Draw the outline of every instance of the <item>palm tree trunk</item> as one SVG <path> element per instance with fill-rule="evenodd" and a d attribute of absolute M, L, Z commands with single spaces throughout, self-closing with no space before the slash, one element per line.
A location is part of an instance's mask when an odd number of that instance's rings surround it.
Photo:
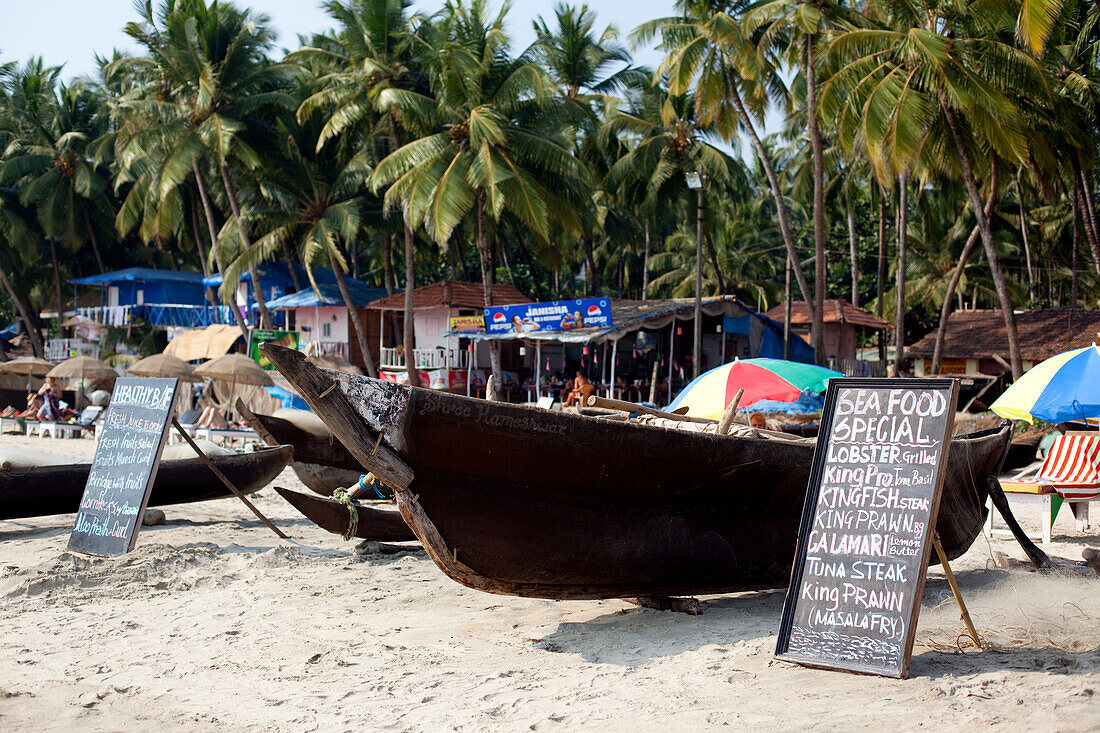
<path fill-rule="evenodd" d="M 246 253 L 251 247 L 251 242 L 241 215 L 235 189 L 231 181 L 227 164 L 223 162 L 220 165 L 220 172 L 225 188 L 226 193 L 236 224 L 242 252 Z M 248 267 L 254 295 L 260 315 L 260 328 L 269 329 L 273 327 L 271 317 L 266 305 L 266 300 L 262 288 L 261 281 L 257 265 L 253 264 Z"/>
<path fill-rule="evenodd" d="M 1075 202 L 1082 221 L 1084 225 L 1084 231 L 1092 253 L 1097 273 L 1100 274 L 1100 239 L 1096 230 L 1095 222 L 1089 213 L 1087 189 L 1084 184 L 1084 179 L 1076 152 L 1070 154 L 1070 159 L 1074 175 L 1074 182 Z"/>
<path fill-rule="evenodd" d="M 585 280 L 586 288 L 586 295 L 595 296 L 599 294 L 600 284 L 596 268 L 594 256 L 594 248 L 592 238 L 586 235 L 583 239 L 586 257 L 586 276 Z"/>
<path fill-rule="evenodd" d="M 292 281 L 295 292 L 302 290 L 302 286 L 296 268 L 295 256 L 288 241 L 283 240 L 283 248 L 284 258 Z"/>
<path fill-rule="evenodd" d="M 198 208 L 198 204 L 193 197 L 189 197 L 190 201 L 191 224 L 195 241 L 199 256 L 204 278 L 209 277 L 210 273 L 210 258 L 213 248 L 211 246 L 211 253 L 207 253 L 202 242 L 201 227 L 199 220 Z M 205 296 L 207 301 L 212 304 L 216 304 L 218 301 L 215 293 L 213 287 L 208 285 L 205 289 Z"/>
<path fill-rule="evenodd" d="M 641 300 L 646 301 L 647 295 L 649 280 L 648 266 L 651 249 L 650 222 L 647 220 L 645 224 L 645 249 L 643 261 L 642 288 Z"/>
<path fill-rule="evenodd" d="M 774 167 L 746 109 L 736 85 L 731 78 L 728 83 L 730 98 L 734 105 L 743 126 L 748 133 L 751 141 L 768 180 L 770 190 L 777 208 L 777 217 L 786 249 L 801 294 L 813 318 L 815 308 L 811 299 L 809 287 L 804 274 L 787 217 L 786 206 Z"/>
<path fill-rule="evenodd" d="M 483 281 L 484 303 L 486 308 L 493 306 L 493 270 L 491 261 L 490 246 L 488 240 L 488 228 L 485 193 L 479 190 L 477 196 L 477 242 Z M 498 390 L 503 383 L 499 347 L 499 341 L 489 341 L 489 349 L 493 381 Z"/>
<path fill-rule="evenodd" d="M 384 279 L 384 286 L 388 295 L 393 295 L 396 288 L 396 284 L 392 258 L 392 234 L 389 232 L 384 232 L 382 240 L 382 252 Z"/>
<path fill-rule="evenodd" d="M 816 115 L 816 69 L 814 61 L 813 48 L 816 36 L 810 33 L 805 37 L 806 51 L 806 61 L 805 76 L 807 84 L 807 123 L 810 134 L 813 163 L 813 219 L 815 264 L 815 282 L 814 307 L 811 312 L 811 332 L 817 363 L 821 365 L 827 363 L 823 319 L 824 303 L 827 285 L 824 206 L 824 172 L 823 143 Z"/>
<path fill-rule="evenodd" d="M 900 177 L 898 212 L 899 216 L 898 237 L 898 259 L 895 282 L 896 300 L 895 341 L 894 376 L 901 376 L 904 359 L 905 322 L 906 304 L 907 237 L 908 175 L 903 173 Z"/>
<path fill-rule="evenodd" d="M 938 324 L 930 373 L 938 375 L 941 365 L 943 344 L 945 340 L 947 325 L 952 308 L 952 302 L 963 272 L 974 247 L 980 236 L 980 229 L 975 225 L 966 241 L 953 272 L 947 288 L 941 308 L 940 320 Z M 986 203 L 985 214 L 987 218 L 992 216 L 998 188 L 998 168 L 996 158 L 992 164 L 990 183 L 990 189 Z"/>
<path fill-rule="evenodd" d="M 224 278 L 224 267 L 220 253 L 217 247 L 217 236 L 212 204 L 209 198 L 203 177 L 196 161 L 192 166 L 204 211 L 211 243 L 211 252 L 216 265 L 218 274 Z M 227 295 L 224 300 L 234 317 L 246 344 L 249 340 L 249 330 L 236 303 L 235 293 L 236 287 L 229 291 L 234 294 L 231 300 Z M 225 292 L 226 284 L 223 279 L 222 291 Z"/>
<path fill-rule="evenodd" d="M 716 250 L 711 233 L 707 232 L 705 236 L 708 251 L 708 255 L 715 273 L 719 294 L 727 294 L 724 278 L 720 268 Z"/>
<path fill-rule="evenodd" d="M 975 181 L 968 151 L 957 119 L 953 110 L 947 104 L 945 99 L 941 97 L 940 102 L 958 152 L 964 180 L 971 203 L 978 221 L 981 237 L 1002 310 L 1009 348 L 1010 362 L 1014 380 L 1021 378 L 1023 371 L 1015 319 L 1010 296 L 993 239 L 989 219 L 985 216 L 978 188 Z"/>
<path fill-rule="evenodd" d="M 881 320 L 884 315 L 884 305 L 885 283 L 887 271 L 886 256 L 886 201 L 885 192 L 881 186 L 878 186 L 878 252 L 876 290 L 876 314 Z M 883 331 L 879 331 L 878 345 L 879 349 L 879 362 L 885 364 L 886 359 L 886 348 L 885 335 Z"/>
<path fill-rule="evenodd" d="M 846 207 L 846 212 L 848 232 L 849 237 L 851 280 L 851 290 L 850 299 L 853 305 L 858 307 L 859 303 L 859 275 L 858 248 L 854 208 L 849 197 Z"/>
<path fill-rule="evenodd" d="M 368 376 L 377 377 L 377 369 L 370 351 L 369 344 L 362 316 L 351 295 L 346 284 L 343 271 L 336 259 L 334 252 L 330 250 L 329 255 L 330 266 L 333 271 L 335 279 L 353 325 Z M 351 357 L 350 350 L 348 356 Z"/>
<path fill-rule="evenodd" d="M 1019 207 L 1020 230 L 1024 247 L 1028 278 L 1028 286 L 1029 306 L 1033 306 L 1035 302 L 1034 283 L 1034 275 L 1032 265 L 1026 219 L 1025 205 L 1023 196 L 1022 181 L 1022 177 L 1018 168 L 1016 175 L 1017 191 Z"/>
<path fill-rule="evenodd" d="M 404 230 L 405 283 L 404 300 L 403 344 L 405 353 L 406 368 L 410 387 L 420 386 L 419 377 L 414 358 L 415 348 L 415 328 L 413 301 L 413 292 L 415 288 L 415 249 L 414 234 L 411 228 L 406 224 Z"/>
<path fill-rule="evenodd" d="M 97 264 L 100 274 L 106 273 L 105 267 L 92 224 L 86 210 L 81 206 L 81 212 Z"/>
<path fill-rule="evenodd" d="M 56 295 L 56 302 L 58 325 L 64 320 L 63 307 L 62 283 L 60 269 L 57 255 L 56 242 L 56 238 L 50 237 L 49 239 L 52 262 L 55 281 Z M 74 310 L 77 304 L 74 301 Z"/>
<path fill-rule="evenodd" d="M 39 358 L 44 358 L 45 354 L 41 335 L 36 326 L 36 322 L 31 320 L 29 307 L 15 290 L 13 284 L 7 275 L 8 270 L 4 266 L 0 266 L 0 281 L 16 308 L 24 324 L 25 331 L 30 339 L 33 355 Z"/>
<path fill-rule="evenodd" d="M 1079 232 L 1077 202 L 1076 197 L 1071 205 L 1072 218 L 1072 247 L 1071 266 L 1072 270 L 1071 283 L 1071 308 L 1078 308 L 1078 266 Z"/>

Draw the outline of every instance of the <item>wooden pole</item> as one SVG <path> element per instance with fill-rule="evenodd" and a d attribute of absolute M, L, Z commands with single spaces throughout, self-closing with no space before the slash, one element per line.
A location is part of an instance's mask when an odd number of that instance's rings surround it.
<path fill-rule="evenodd" d="M 718 435 L 727 435 L 732 425 L 735 413 L 740 400 L 743 395 L 744 389 L 740 388 L 737 392 L 734 397 L 726 408 L 718 425 L 717 432 Z"/>
<path fill-rule="evenodd" d="M 975 646 L 979 649 L 984 649 L 981 641 L 967 609 L 954 575 L 940 541 L 938 533 L 934 533 L 933 538 L 933 544 L 950 586 L 961 612 L 961 617 Z"/>
<path fill-rule="evenodd" d="M 209 458 L 197 445 L 188 433 L 182 427 L 174 416 L 171 423 L 184 439 L 193 449 L 201 460 L 230 491 L 240 499 L 259 519 L 282 539 L 290 539 L 286 535 L 257 509 L 248 499 L 213 463 Z"/>
<path fill-rule="evenodd" d="M 707 424 L 714 424 L 714 420 L 689 416 L 650 408 L 631 402 L 620 400 L 600 397 L 593 394 L 588 397 L 584 405 L 590 407 L 597 407 L 605 409 L 619 410 L 627 412 L 636 412 L 648 414 L 674 420 Z"/>

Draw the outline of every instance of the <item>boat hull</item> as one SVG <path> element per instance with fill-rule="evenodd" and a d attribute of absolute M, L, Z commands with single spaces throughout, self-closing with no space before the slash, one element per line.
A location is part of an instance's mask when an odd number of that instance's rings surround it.
<path fill-rule="evenodd" d="M 58 466 L 41 466 L 16 474 L 0 473 L 0 519 L 13 519 L 76 512 L 83 494 L 90 470 L 90 463 Z M 183 460 L 160 462 L 148 506 L 162 506 L 223 498 L 233 495 L 196 456 Z M 244 494 L 254 493 L 272 482 L 289 462 L 293 451 L 291 446 L 285 445 L 247 453 L 209 456 L 214 465 Z"/>
<path fill-rule="evenodd" d="M 380 502 L 376 504 L 358 504 L 353 507 L 356 513 L 356 527 L 352 536 L 361 539 L 383 541 L 409 541 L 417 539 L 398 510 L 390 504 Z M 302 513 L 306 517 L 323 529 L 334 534 L 343 535 L 347 530 L 350 518 L 348 506 L 331 498 L 314 496 L 275 486 L 276 492 Z"/>
<path fill-rule="evenodd" d="M 364 466 L 395 488 L 400 511 L 435 562 L 451 577 L 468 586 L 496 593 L 553 598 L 592 598 L 700 594 L 787 586 L 815 447 L 810 442 L 712 435 L 589 418 L 467 398 L 321 370 L 273 348 L 268 355 Z M 937 531 L 950 558 L 966 552 L 980 531 L 986 515 L 985 499 L 1011 436 L 1009 426 L 953 440 Z"/>
<path fill-rule="evenodd" d="M 330 434 L 326 437 L 317 435 L 302 428 L 290 421 L 276 416 L 253 413 L 239 403 L 238 409 L 246 421 L 269 446 L 282 445 L 292 445 L 294 449 L 293 469 L 299 480 L 311 490 L 323 496 L 330 496 L 338 488 L 345 488 L 355 485 L 363 471 L 361 466 L 341 443 Z"/>

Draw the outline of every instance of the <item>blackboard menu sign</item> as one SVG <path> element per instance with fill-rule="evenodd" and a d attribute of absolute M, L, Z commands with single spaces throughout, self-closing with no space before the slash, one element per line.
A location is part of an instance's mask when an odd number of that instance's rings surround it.
<path fill-rule="evenodd" d="M 110 403 L 102 424 L 93 463 L 68 544 L 68 549 L 91 554 L 110 556 L 123 554 L 133 549 L 136 533 L 148 501 L 172 417 L 178 380 L 174 378 L 121 378 L 116 381 Z"/>
<path fill-rule="evenodd" d="M 830 381 L 802 519 L 791 582 L 785 601 L 776 656 L 803 664 L 895 677 L 907 676 L 957 403 L 957 383 L 950 379 L 835 379 Z"/>

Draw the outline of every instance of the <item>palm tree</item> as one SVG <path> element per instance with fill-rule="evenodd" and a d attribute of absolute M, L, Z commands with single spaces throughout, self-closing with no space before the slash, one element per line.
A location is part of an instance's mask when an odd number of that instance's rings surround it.
<path fill-rule="evenodd" d="M 259 156 L 244 138 L 248 128 L 271 109 L 289 106 L 291 98 L 278 88 L 285 69 L 266 61 L 266 54 L 275 41 L 266 16 L 237 9 L 233 4 L 199 0 L 177 0 L 154 11 L 151 2 L 143 5 L 141 22 L 128 23 L 124 31 L 142 45 L 149 56 L 119 59 L 111 65 L 111 72 L 122 66 L 142 82 L 118 104 L 121 114 L 139 125 L 127 137 L 142 142 L 151 137 L 168 141 L 159 176 L 161 198 L 194 175 L 212 242 L 216 237 L 215 217 L 206 179 L 210 169 L 221 179 L 240 247 L 247 251 L 252 242 L 242 217 L 235 173 L 259 165 Z M 272 326 L 256 265 L 250 267 L 250 276 L 263 327 Z"/>
<path fill-rule="evenodd" d="M 235 282 L 239 273 L 250 266 L 249 260 L 259 261 L 276 256 L 288 242 L 297 249 L 315 287 L 311 266 L 320 261 L 330 266 L 354 327 L 368 374 L 377 376 L 361 314 L 348 289 L 343 275 L 349 270 L 345 249 L 360 235 L 362 195 L 371 172 L 368 149 L 361 146 L 356 150 L 352 139 L 338 139 L 318 148 L 317 142 L 326 121 L 319 110 L 304 119 L 291 113 L 282 113 L 275 127 L 276 150 L 269 150 L 261 186 L 263 197 L 244 213 L 245 220 L 263 234 L 251 249 L 243 251 L 227 268 L 227 281 Z"/>
<path fill-rule="evenodd" d="M 395 109 L 404 118 L 416 119 L 421 128 L 435 130 L 402 146 L 380 162 L 372 179 L 376 190 L 388 185 L 384 200 L 390 208 L 400 206 L 409 225 L 423 226 L 434 241 L 445 244 L 460 221 L 472 215 L 481 267 L 486 308 L 493 304 L 492 288 L 495 277 L 491 255 L 491 226 L 507 209 L 545 241 L 553 213 L 576 224 L 580 189 L 588 184 L 587 173 L 572 154 L 565 134 L 550 135 L 530 124 L 552 88 L 544 73 L 526 60 L 508 58 L 503 22 L 507 6 L 496 17 L 488 17 L 485 0 L 472 0 L 468 6 L 461 1 L 447 2 L 438 22 L 431 97 L 410 90 L 386 89 L 379 96 L 384 109 Z M 490 349 L 494 381 L 501 383 L 499 350 Z"/>
<path fill-rule="evenodd" d="M 410 0 L 334 0 L 325 4 L 326 12 L 340 25 L 331 36 L 316 37 L 312 44 L 299 49 L 293 57 L 301 62 L 313 63 L 329 71 L 320 76 L 321 88 L 302 102 L 298 114 L 304 117 L 321 108 L 329 111 L 329 118 L 317 140 L 318 149 L 340 135 L 388 137 L 388 145 L 380 151 L 380 157 L 401 147 L 410 135 L 400 106 L 392 105 L 383 110 L 380 103 L 382 93 L 387 90 L 409 90 L 427 94 L 427 76 L 419 69 L 425 49 L 415 32 L 421 20 L 409 13 Z M 413 293 L 415 286 L 415 228 L 406 220 L 403 228 L 405 269 L 404 328 L 403 342 L 410 385 L 419 386 L 419 377 L 413 357 L 415 342 L 413 310 Z M 392 289 L 392 267 L 390 259 L 390 233 L 383 233 L 383 261 L 387 270 L 386 287 Z"/>
<path fill-rule="evenodd" d="M 929 2 L 905 3 L 895 0 L 877 0 L 874 27 L 851 27 L 839 34 L 830 47 L 840 67 L 826 84 L 823 116 L 829 118 L 840 111 L 840 131 L 857 129 L 881 180 L 883 171 L 908 171 L 921 156 L 937 169 L 961 177 L 978 228 L 1005 322 L 1013 377 L 1023 374 L 1011 298 L 982 201 L 975 168 L 975 154 L 988 148 L 1007 160 L 1022 165 L 1027 157 L 1026 140 L 1020 129 L 1018 112 L 1010 97 L 1014 86 L 1042 97 L 1046 86 L 1036 60 L 999 36 L 1005 26 L 1004 8 L 962 11 Z"/>
<path fill-rule="evenodd" d="M 653 20 L 638 27 L 633 34 L 637 42 L 645 42 L 661 34 L 663 48 L 669 51 L 658 72 L 667 74 L 670 94 L 681 95 L 693 89 L 697 116 L 701 124 L 713 126 L 718 134 L 732 142 L 741 130 L 747 134 L 766 177 L 775 204 L 779 226 L 795 278 L 813 321 L 819 324 L 819 316 L 801 265 L 794 234 L 788 220 L 789 212 L 776 168 L 757 129 L 771 100 L 784 96 L 783 84 L 768 48 L 758 46 L 741 19 L 723 9 L 715 9 L 708 0 L 680 0 L 677 4 L 683 15 Z"/>

